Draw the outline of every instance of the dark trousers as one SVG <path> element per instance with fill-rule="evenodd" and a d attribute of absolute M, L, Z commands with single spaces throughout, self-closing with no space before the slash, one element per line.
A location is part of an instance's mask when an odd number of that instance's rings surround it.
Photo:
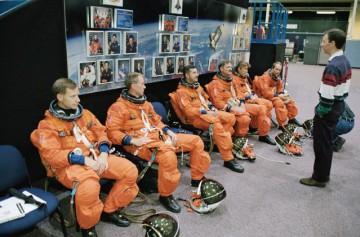
<path fill-rule="evenodd" d="M 332 108 L 331 112 L 321 117 L 315 115 L 314 119 L 313 150 L 314 148 L 315 157 L 314 168 L 312 178 L 320 182 L 325 182 L 329 181 L 330 172 L 331 168 L 333 152 L 333 136 L 335 129 L 340 117 L 344 110 L 344 102 L 335 102 Z"/>

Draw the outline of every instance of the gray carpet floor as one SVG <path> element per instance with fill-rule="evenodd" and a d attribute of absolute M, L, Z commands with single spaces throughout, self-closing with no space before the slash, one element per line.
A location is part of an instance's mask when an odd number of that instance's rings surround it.
<path fill-rule="evenodd" d="M 176 214 L 179 220 L 181 236 L 238 236 L 262 236 L 352 237 L 360 237 L 360 149 L 359 140 L 360 130 L 359 126 L 360 108 L 357 103 L 360 99 L 360 69 L 353 69 L 352 84 L 349 97 L 347 100 L 356 115 L 356 125 L 351 133 L 344 135 L 346 142 L 340 152 L 334 153 L 330 181 L 325 188 L 319 188 L 304 186 L 299 183 L 300 178 L 311 176 L 312 172 L 314 157 L 312 146 L 312 139 L 305 140 L 303 145 L 304 155 L 298 158 L 283 155 L 278 152 L 276 147 L 257 142 L 258 136 L 249 136 L 250 142 L 254 144 L 254 149 L 258 156 L 256 162 L 238 161 L 245 167 L 245 172 L 241 174 L 233 172 L 223 167 L 223 163 L 218 153 L 211 153 L 212 161 L 210 170 L 206 176 L 220 182 L 226 187 L 227 197 L 213 213 L 205 215 L 198 215 L 193 212 L 188 212 L 184 206 L 180 214 Z M 286 89 L 295 100 L 299 108 L 298 120 L 302 122 L 313 117 L 313 110 L 318 101 L 317 92 L 324 66 L 304 65 L 300 63 L 290 63 Z M 129 228 L 121 228 L 107 223 L 99 222 L 96 228 L 99 236 L 143 236 L 141 225 L 134 223 Z M 53 220 L 45 220 L 33 231 L 23 236 L 29 237 L 36 236 L 62 236 L 60 225 Z M 189 168 L 179 165 L 182 174 L 182 178 L 174 196 L 188 198 L 191 193 Z M 138 211 L 153 207 L 158 211 L 165 211 L 158 201 L 158 194 L 149 194 L 146 205 L 141 206 L 131 205 L 129 209 Z M 68 228 L 69 236 L 82 236 L 73 228 Z M 280 131 L 274 127 L 269 135 L 274 138 Z M 281 162 L 286 161 L 291 165 L 270 161 L 260 158 L 260 156 Z M 69 205 L 65 202 L 63 206 Z"/>

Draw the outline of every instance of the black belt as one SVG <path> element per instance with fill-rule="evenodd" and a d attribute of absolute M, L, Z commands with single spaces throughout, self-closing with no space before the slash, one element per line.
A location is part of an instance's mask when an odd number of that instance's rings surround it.
<path fill-rule="evenodd" d="M 348 122 L 353 122 L 354 120 L 354 118 L 351 118 L 343 117 L 341 115 L 340 119 L 342 119 Z"/>

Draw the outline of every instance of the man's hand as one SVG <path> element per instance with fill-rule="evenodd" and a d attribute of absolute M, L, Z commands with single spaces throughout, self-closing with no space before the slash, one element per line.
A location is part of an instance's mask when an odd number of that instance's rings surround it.
<path fill-rule="evenodd" d="M 96 161 L 91 158 L 86 156 L 84 162 L 85 165 L 92 168 L 98 175 L 100 167 L 97 161 Z"/>
<path fill-rule="evenodd" d="M 105 171 L 108 169 L 108 153 L 104 152 L 101 152 L 97 160 L 97 162 L 99 166 L 98 176 L 99 175 L 100 175 Z"/>
<path fill-rule="evenodd" d="M 139 147 L 144 145 L 152 141 L 153 141 L 153 140 L 147 137 L 144 137 L 140 138 L 132 138 L 130 143 L 134 145 Z"/>
<path fill-rule="evenodd" d="M 167 134 L 171 139 L 172 145 L 174 145 L 174 147 L 176 143 L 178 139 L 178 138 L 177 134 L 172 131 L 169 129 L 168 131 L 167 129 Z"/>

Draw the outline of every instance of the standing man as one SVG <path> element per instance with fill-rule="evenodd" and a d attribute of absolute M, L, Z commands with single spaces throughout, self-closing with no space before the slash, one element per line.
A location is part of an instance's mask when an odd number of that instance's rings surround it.
<path fill-rule="evenodd" d="M 282 68 L 282 62 L 276 62 L 272 64 L 272 68 L 268 70 L 261 76 L 255 76 L 253 83 L 254 90 L 257 95 L 262 97 L 272 102 L 275 109 L 276 118 L 280 129 L 284 131 L 283 126 L 287 124 L 287 122 L 295 124 L 298 126 L 303 126 L 295 118 L 298 113 L 298 108 L 295 104 L 295 102 L 288 94 L 284 92 L 283 83 L 281 79 L 280 75 Z"/>
<path fill-rule="evenodd" d="M 196 135 L 184 134 L 176 134 L 169 129 L 169 127 L 161 122 L 161 117 L 155 112 L 151 103 L 147 101 L 144 93 L 145 87 L 143 74 L 137 73 L 130 73 L 126 76 L 125 83 L 126 88 L 122 91 L 121 95 L 115 103 L 111 105 L 108 111 L 106 125 L 109 138 L 114 144 L 123 145 L 125 150 L 145 160 L 149 161 L 154 157 L 159 166 L 158 181 L 158 189 L 160 194 L 159 201 L 163 204 L 165 208 L 172 212 L 179 213 L 181 209 L 172 194 L 178 186 L 181 175 L 177 167 L 178 167 L 176 152 L 190 152 L 190 162 L 192 179 L 191 184 L 193 187 L 197 187 L 210 167 L 210 159 L 209 154 L 204 151 L 204 145 L 200 137 Z"/>
<path fill-rule="evenodd" d="M 313 143 L 315 158 L 312 177 L 300 179 L 300 183 L 308 186 L 325 187 L 327 182 L 330 180 L 330 174 L 333 152 L 333 141 L 334 131 L 341 115 L 345 108 L 344 100 L 347 98 L 350 86 L 352 72 L 350 64 L 343 52 L 342 48 L 346 40 L 346 35 L 341 29 L 332 29 L 325 32 L 322 41 L 321 46 L 325 53 L 330 56 L 328 65 L 325 67 L 321 81 L 319 92 L 320 100 L 317 106 L 315 107 Z"/>
<path fill-rule="evenodd" d="M 208 130 L 211 126 L 213 133 L 215 142 L 219 150 L 221 156 L 224 161 L 224 166 L 236 172 L 243 172 L 244 168 L 236 162 L 232 153 L 233 144 L 231 136 L 234 133 L 235 115 L 222 111 L 217 110 L 214 105 L 209 102 L 208 96 L 198 82 L 198 73 L 196 67 L 193 65 L 184 66 L 183 74 L 184 78 L 181 79 L 177 90 L 169 94 L 171 103 L 179 119 L 184 123 L 190 124 L 196 128 L 203 130 Z"/>
<path fill-rule="evenodd" d="M 138 188 L 136 182 L 138 172 L 136 166 L 126 159 L 114 156 L 109 154 L 111 144 L 107 137 L 106 129 L 95 117 L 91 112 L 83 108 L 80 104 L 79 91 L 75 83 L 71 79 L 62 78 L 55 81 L 52 87 L 52 90 L 56 99 L 50 103 L 50 108 L 45 113 L 45 118 L 40 121 L 37 129 L 32 132 L 31 137 L 31 141 L 38 149 L 43 163 L 47 171 L 47 176 L 54 177 L 63 185 L 70 189 L 76 188 L 75 202 L 77 219 L 83 236 L 96 236 L 95 226 L 100 219 L 107 222 L 111 222 L 118 226 L 128 227 L 131 223 L 119 214 L 117 210 L 128 205 L 136 196 L 138 192 Z M 100 187 L 99 181 L 101 178 L 114 179 L 115 183 L 104 203 L 99 199 Z"/>

